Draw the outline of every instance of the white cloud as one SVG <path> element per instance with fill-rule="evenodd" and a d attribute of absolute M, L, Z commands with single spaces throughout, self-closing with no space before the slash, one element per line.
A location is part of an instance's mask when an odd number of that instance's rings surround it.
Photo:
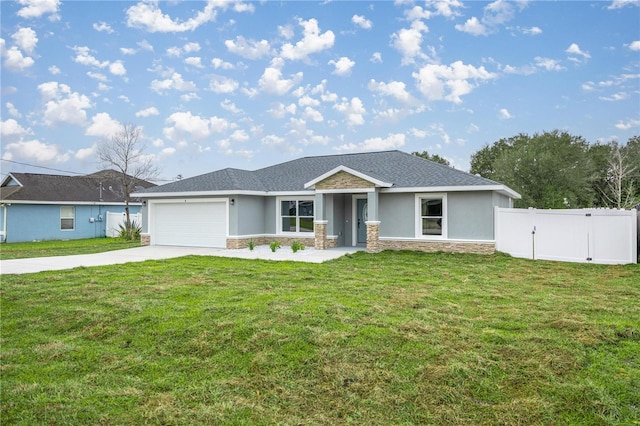
<path fill-rule="evenodd" d="M 60 0 L 18 0 L 18 3 L 23 6 L 17 13 L 17 15 L 23 18 L 38 18 L 45 14 L 53 14 L 53 16 L 49 19 L 54 20 L 58 19 L 57 13 L 60 5 Z"/>
<path fill-rule="evenodd" d="M 281 51 L 281 57 L 285 59 L 296 60 L 306 60 L 309 55 L 331 48 L 333 46 L 335 39 L 334 33 L 329 30 L 321 34 L 317 19 L 310 19 L 306 21 L 299 19 L 298 24 L 303 27 L 303 38 L 294 45 L 290 43 L 283 44 Z"/>
<path fill-rule="evenodd" d="M 640 119 L 630 119 L 629 121 L 625 122 L 621 120 L 615 125 L 616 128 L 620 130 L 628 130 L 632 128 L 636 127 L 640 128 Z"/>
<path fill-rule="evenodd" d="M 188 57 L 184 59 L 185 64 L 198 68 L 204 68 L 204 67 L 201 62 L 201 57 Z"/>
<path fill-rule="evenodd" d="M 216 93 L 232 93 L 239 88 L 239 83 L 236 81 L 227 77 L 214 75 L 210 80 L 209 87 L 210 90 Z"/>
<path fill-rule="evenodd" d="M 558 61 L 553 59 L 540 57 L 534 58 L 536 66 L 544 69 L 548 71 L 559 71 L 567 69 L 560 65 Z"/>
<path fill-rule="evenodd" d="M 104 74 L 97 72 L 88 71 L 87 74 L 87 76 L 98 81 L 103 82 L 107 82 L 108 80 L 107 76 L 104 75 Z"/>
<path fill-rule="evenodd" d="M 1 64 L 6 68 L 12 71 L 19 72 L 23 71 L 27 68 L 31 67 L 35 62 L 31 57 L 27 57 L 23 56 L 22 52 L 16 46 L 12 46 L 9 50 L 6 50 L 5 47 L 4 39 L 0 39 L 0 46 L 1 54 L 4 59 Z"/>
<path fill-rule="evenodd" d="M 456 24 L 454 29 L 476 36 L 485 36 L 497 31 L 498 27 L 512 20 L 515 16 L 514 4 L 505 0 L 495 0 L 484 7 L 482 18 L 473 17 L 469 19 L 463 24 Z M 538 34 L 542 31 L 536 27 L 532 27 L 531 29 L 522 31 L 528 34 Z M 520 9 L 522 9 L 528 5 L 525 1 L 517 2 Z"/>
<path fill-rule="evenodd" d="M 93 25 L 93 29 L 99 32 L 105 32 L 109 34 L 111 34 L 115 31 L 111 28 L 111 26 L 106 23 L 102 21 L 98 22 L 100 23 L 94 23 Z"/>
<path fill-rule="evenodd" d="M 273 135 L 267 135 L 261 139 L 261 145 L 268 148 L 273 149 L 277 151 L 294 155 L 300 154 L 303 150 L 301 148 L 291 143 L 285 139 L 279 136 Z"/>
<path fill-rule="evenodd" d="M 234 65 L 228 62 L 225 62 L 223 59 L 219 58 L 213 58 L 211 62 L 215 69 L 220 69 L 227 70 L 234 69 Z"/>
<path fill-rule="evenodd" d="M 566 50 L 565 52 L 570 55 L 569 58 L 571 60 L 580 62 L 579 61 L 581 60 L 576 56 L 581 56 L 585 61 L 590 58 L 591 58 L 591 56 L 588 52 L 584 51 L 581 50 L 578 44 L 574 43 L 572 43 Z"/>
<path fill-rule="evenodd" d="M 32 54 L 38 42 L 38 38 L 36 33 L 33 29 L 29 28 L 21 28 L 13 34 L 12 37 L 16 45 L 22 50 L 28 54 Z"/>
<path fill-rule="evenodd" d="M 633 42 L 629 44 L 629 49 L 633 51 L 640 51 L 640 40 L 636 40 L 638 41 L 633 41 Z"/>
<path fill-rule="evenodd" d="M 457 16 L 460 16 L 460 12 L 456 9 L 465 7 L 460 0 L 427 0 L 426 3 L 429 6 L 435 9 L 434 15 L 438 15 L 443 16 L 450 19 Z"/>
<path fill-rule="evenodd" d="M 232 113 L 237 114 L 244 112 L 236 106 L 233 102 L 228 99 L 226 99 L 221 102 L 220 103 L 221 108 Z"/>
<path fill-rule="evenodd" d="M 367 86 L 370 91 L 376 92 L 386 96 L 390 96 L 400 102 L 406 104 L 410 104 L 416 101 L 406 89 L 405 83 L 400 81 L 392 81 L 388 83 L 382 82 L 377 82 L 373 79 L 371 79 Z"/>
<path fill-rule="evenodd" d="M 99 68 L 104 68 L 109 65 L 109 61 L 100 61 L 90 54 L 90 49 L 86 46 L 75 46 L 71 49 L 76 53 L 76 57 L 74 58 L 74 62 L 79 63 L 83 65 L 91 66 Z"/>
<path fill-rule="evenodd" d="M 411 128 L 410 127 L 409 132 L 411 135 L 411 136 L 422 139 L 423 139 L 430 135 L 429 134 L 427 131 L 418 129 L 416 128 Z"/>
<path fill-rule="evenodd" d="M 143 41 L 137 42 L 137 44 L 141 49 L 148 51 L 154 51 L 154 49 L 152 45 L 146 40 L 141 40 Z"/>
<path fill-rule="evenodd" d="M 356 63 L 347 57 L 342 57 L 337 61 L 331 60 L 327 63 L 330 65 L 335 65 L 335 70 L 331 73 L 340 76 L 346 76 L 350 75 L 352 69 L 355 64 Z"/>
<path fill-rule="evenodd" d="M 285 94 L 301 81 L 303 76 L 303 72 L 299 72 L 293 75 L 291 79 L 283 79 L 281 70 L 280 69 L 283 64 L 277 58 L 272 61 L 272 66 L 265 68 L 264 72 L 259 81 L 259 86 L 262 92 L 273 94 L 281 96 Z"/>
<path fill-rule="evenodd" d="M 278 34 L 282 37 L 288 40 L 292 38 L 295 34 L 293 26 L 289 24 L 281 26 L 278 26 Z"/>
<path fill-rule="evenodd" d="M 611 102 L 620 101 L 626 99 L 629 97 L 628 93 L 624 92 L 619 92 L 607 97 L 602 96 L 598 98 L 605 101 L 613 101 Z"/>
<path fill-rule="evenodd" d="M 423 41 L 423 37 L 422 33 L 428 32 L 428 27 L 421 21 L 418 20 L 413 22 L 409 28 L 404 28 L 393 34 L 392 34 L 391 38 L 395 49 L 402 54 L 403 58 L 401 63 L 405 65 L 414 63 L 416 57 L 423 58 L 427 57 L 422 51 L 421 45 Z"/>
<path fill-rule="evenodd" d="M 95 153 L 97 148 L 97 144 L 94 144 L 88 148 L 79 149 L 75 154 L 74 157 L 78 160 L 83 161 L 89 159 L 93 157 Z"/>
<path fill-rule="evenodd" d="M 136 112 L 135 115 L 137 117 L 144 117 L 155 116 L 159 115 L 159 110 L 155 107 L 150 107 Z"/>
<path fill-rule="evenodd" d="M 186 140 L 186 138 L 197 140 L 203 140 L 210 136 L 212 132 L 221 132 L 226 131 L 229 126 L 227 121 L 216 117 L 206 118 L 191 114 L 188 110 L 187 112 L 176 112 L 169 116 L 165 122 L 171 125 L 164 128 L 163 133 L 166 138 L 175 142 L 181 142 Z"/>
<path fill-rule="evenodd" d="M 58 123 L 64 123 L 82 125 L 86 122 L 86 113 L 85 109 L 92 108 L 89 98 L 76 92 L 72 92 L 69 86 L 55 82 L 47 82 L 39 85 L 38 88 L 45 102 L 44 123 L 47 125 L 52 126 Z"/>
<path fill-rule="evenodd" d="M 120 50 L 123 55 L 133 55 L 137 53 L 137 50 L 132 48 L 127 48 L 121 47 Z"/>
<path fill-rule="evenodd" d="M 196 85 L 192 82 L 183 80 L 182 75 L 176 72 L 173 72 L 170 79 L 160 80 L 153 80 L 151 84 L 151 89 L 160 94 L 162 94 L 169 90 L 186 91 L 194 91 L 197 89 Z"/>
<path fill-rule="evenodd" d="M 613 0 L 611 4 L 606 8 L 610 10 L 611 10 L 623 8 L 627 6 L 640 6 L 640 3 L 636 0 Z"/>
<path fill-rule="evenodd" d="M 366 114 L 366 110 L 363 105 L 362 101 L 357 97 L 355 97 L 350 100 L 347 98 L 342 98 L 340 103 L 337 103 L 332 107 L 344 115 L 349 126 L 360 125 L 364 125 L 364 114 Z"/>
<path fill-rule="evenodd" d="M 353 23 L 357 26 L 363 29 L 371 29 L 373 25 L 372 22 L 363 16 L 357 15 L 353 15 L 352 20 Z"/>
<path fill-rule="evenodd" d="M 536 26 L 532 26 L 534 27 L 526 28 L 522 28 L 521 30 L 524 34 L 529 35 L 537 35 L 542 34 L 543 30 Z"/>
<path fill-rule="evenodd" d="M 215 21 L 217 13 L 216 7 L 225 8 L 232 4 L 228 2 L 218 2 L 208 1 L 203 9 L 197 12 L 194 17 L 184 20 L 174 20 L 169 15 L 162 12 L 158 5 L 157 0 L 152 2 L 140 2 L 126 10 L 127 20 L 127 26 L 144 30 L 151 33 L 160 32 L 181 32 L 192 31 L 204 24 Z M 235 11 L 243 11 L 239 7 L 235 7 Z"/>
<path fill-rule="evenodd" d="M 53 65 L 49 67 L 48 70 L 52 75 L 56 75 L 61 73 L 61 69 L 54 65 Z"/>
<path fill-rule="evenodd" d="M 356 144 L 350 143 L 341 145 L 335 148 L 336 151 L 345 152 L 368 151 L 373 151 L 395 149 L 400 148 L 405 145 L 405 135 L 401 133 L 390 134 L 385 138 L 377 137 L 366 139 L 362 143 Z"/>
<path fill-rule="evenodd" d="M 271 46 L 267 40 L 253 41 L 255 40 L 247 40 L 242 36 L 237 36 L 235 40 L 226 40 L 225 45 L 229 52 L 233 53 L 250 60 L 255 60 L 270 56 L 272 55 Z"/>
<path fill-rule="evenodd" d="M 370 62 L 375 63 L 381 63 L 383 62 L 382 57 L 380 52 L 374 52 L 371 58 L 370 57 Z"/>
<path fill-rule="evenodd" d="M 281 119 L 285 118 L 288 113 L 292 115 L 296 114 L 297 108 L 296 104 L 293 103 L 288 105 L 278 102 L 271 107 L 267 112 L 274 118 Z"/>
<path fill-rule="evenodd" d="M 503 108 L 499 110 L 499 118 L 502 119 L 509 119 L 513 118 L 512 116 L 507 109 Z"/>
<path fill-rule="evenodd" d="M 102 138 L 109 138 L 117 132 L 121 128 L 121 124 L 116 120 L 110 117 L 108 113 L 102 112 L 104 113 L 99 113 L 92 117 L 92 122 L 85 132 L 85 135 L 90 136 L 94 136 Z"/>
<path fill-rule="evenodd" d="M 69 160 L 69 153 L 62 152 L 62 148 L 56 145 L 50 145 L 36 140 L 22 141 L 6 144 L 3 151 L 2 159 L 9 160 L 19 160 L 40 163 L 63 163 Z"/>
<path fill-rule="evenodd" d="M 126 75 L 126 69 L 124 66 L 121 61 L 117 61 L 112 63 L 109 65 L 109 70 L 112 74 L 120 76 L 122 76 Z"/>
<path fill-rule="evenodd" d="M 241 129 L 236 129 L 229 137 L 230 139 L 236 142 L 246 142 L 250 140 L 250 137 L 245 130 Z"/>
<path fill-rule="evenodd" d="M 9 119 L 5 121 L 0 121 L 0 134 L 2 137 L 4 143 L 9 139 L 17 138 L 21 138 L 29 134 L 32 134 L 32 130 L 23 128 L 15 119 Z"/>
<path fill-rule="evenodd" d="M 22 115 L 14 105 L 10 102 L 6 102 L 5 106 L 6 106 L 8 113 L 12 116 L 18 118 L 22 117 Z"/>
<path fill-rule="evenodd" d="M 479 21 L 477 17 L 472 17 L 467 20 L 464 24 L 456 24 L 454 29 L 476 36 L 483 35 L 485 36 L 489 34 L 487 27 Z"/>
<path fill-rule="evenodd" d="M 456 61 L 449 66 L 445 65 L 441 65 L 429 64 L 420 69 L 420 71 L 412 74 L 416 81 L 418 89 L 422 92 L 425 97 L 430 100 L 446 100 L 455 103 L 462 103 L 461 97 L 468 94 L 482 82 L 497 78 L 496 74 L 489 72 L 483 67 L 476 68 L 472 65 L 466 65 L 461 61 Z"/>
<path fill-rule="evenodd" d="M 315 122 L 320 122 L 324 121 L 324 118 L 321 113 L 317 110 L 313 108 L 308 106 L 304 110 L 301 114 L 305 119 L 308 119 Z"/>

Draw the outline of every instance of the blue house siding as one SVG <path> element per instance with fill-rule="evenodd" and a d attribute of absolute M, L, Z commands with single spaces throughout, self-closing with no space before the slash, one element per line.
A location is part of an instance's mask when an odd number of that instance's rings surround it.
<path fill-rule="evenodd" d="M 19 204 L 13 203 L 5 207 L 7 216 L 5 242 L 18 242 L 48 240 L 61 240 L 106 237 L 106 212 L 113 212 L 120 213 L 124 212 L 124 206 L 116 205 L 85 205 L 63 204 L 59 205 L 53 204 L 48 205 L 42 204 Z M 61 230 L 60 208 L 63 206 L 73 206 L 75 210 L 74 230 Z M 130 205 L 130 213 L 134 214 L 140 212 L 140 206 Z M 0 208 L 0 215 L 4 216 L 5 210 Z M 0 217 L 0 223 L 4 223 L 4 217 Z M 94 222 L 89 221 L 93 218 Z"/>

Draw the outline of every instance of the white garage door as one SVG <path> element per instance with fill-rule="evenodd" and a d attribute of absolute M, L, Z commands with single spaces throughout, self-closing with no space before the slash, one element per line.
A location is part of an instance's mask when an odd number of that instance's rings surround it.
<path fill-rule="evenodd" d="M 226 248 L 227 225 L 226 220 L 226 202 L 182 202 L 180 203 L 153 203 L 152 208 L 152 220 L 154 224 L 151 237 L 151 243 L 155 245 L 165 245 Z"/>

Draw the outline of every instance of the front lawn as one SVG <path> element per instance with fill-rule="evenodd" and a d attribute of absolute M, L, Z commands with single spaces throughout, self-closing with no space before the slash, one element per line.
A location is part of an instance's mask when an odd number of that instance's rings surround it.
<path fill-rule="evenodd" d="M 94 238 L 90 239 L 62 240 L 4 243 L 0 244 L 0 260 L 27 258 L 71 255 L 97 253 L 141 246 L 139 240 L 127 240 L 119 238 Z"/>
<path fill-rule="evenodd" d="M 492 256 L 388 252 L 377 254 L 358 253 L 320 265 L 192 256 L 169 260 L 1 277 L 1 424 L 35 425 L 64 424 L 247 424 L 324 425 L 328 424 L 397 425 L 424 424 L 497 425 L 637 424 L 640 419 L 640 266 L 609 266 L 527 261 L 496 254 Z"/>

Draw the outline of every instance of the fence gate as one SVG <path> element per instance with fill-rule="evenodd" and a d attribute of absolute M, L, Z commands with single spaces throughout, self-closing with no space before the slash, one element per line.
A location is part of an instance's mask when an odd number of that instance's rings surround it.
<path fill-rule="evenodd" d="M 124 227 L 126 219 L 126 213 L 122 212 L 115 213 L 113 212 L 106 212 L 106 237 L 118 237 L 120 233 L 121 226 Z M 130 214 L 130 218 L 131 222 L 140 225 L 142 222 L 142 216 L 141 212 L 136 214 Z"/>
<path fill-rule="evenodd" d="M 515 257 L 574 262 L 589 262 L 607 264 L 637 263 L 637 210 L 588 209 L 566 210 L 511 209 L 495 207 L 496 250 L 508 253 Z"/>

